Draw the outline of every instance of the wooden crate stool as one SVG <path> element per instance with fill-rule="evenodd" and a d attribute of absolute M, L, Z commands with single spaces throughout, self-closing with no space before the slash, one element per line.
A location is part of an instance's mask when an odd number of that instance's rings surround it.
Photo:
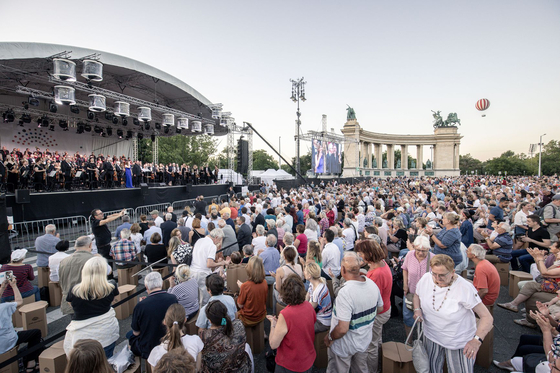
<path fill-rule="evenodd" d="M 157 268 L 153 268 L 153 270 L 160 273 L 162 278 L 164 278 L 169 275 L 169 267 L 161 267 Z M 163 282 L 162 290 L 166 290 L 169 289 L 169 282 L 166 278 Z"/>
<path fill-rule="evenodd" d="M 264 320 L 251 327 L 245 326 L 246 336 L 247 342 L 251 348 L 252 354 L 260 354 L 264 349 Z"/>
<path fill-rule="evenodd" d="M 533 278 L 531 274 L 523 271 L 515 271 L 511 270 L 513 271 L 509 271 L 509 295 L 514 298 L 519 294 L 519 288 L 518 283 L 521 281 L 528 281 L 533 280 Z"/>
<path fill-rule="evenodd" d="M 13 315 L 12 313 L 12 321 L 13 325 L 15 328 L 19 328 L 23 327 L 23 323 L 22 316 L 20 312 L 20 308 L 27 304 L 29 304 L 35 302 L 35 296 L 34 294 L 28 297 L 24 298 L 23 299 L 23 304 L 17 308 L 16 313 L 15 311 Z"/>
<path fill-rule="evenodd" d="M 324 343 L 324 338 L 330 331 L 324 331 L 326 332 L 316 333 L 314 341 L 314 346 L 316 353 L 316 358 L 314 364 L 315 367 L 319 369 L 326 368 L 328 364 L 328 349 Z"/>
<path fill-rule="evenodd" d="M 499 262 L 501 263 L 493 263 L 497 270 L 499 274 L 500 278 L 500 282 L 501 286 L 508 286 L 509 278 L 509 270 L 510 266 L 509 262 L 507 263 L 503 263 Z"/>
<path fill-rule="evenodd" d="M 49 283 L 50 277 L 49 279 L 50 274 L 50 270 L 49 267 L 37 267 L 38 275 L 37 274 L 38 280 L 38 287 L 40 288 L 47 287 Z"/>
<path fill-rule="evenodd" d="M 118 277 L 118 286 L 121 286 L 129 284 L 134 285 L 138 285 L 138 276 L 134 276 L 132 275 L 140 271 L 140 265 L 136 265 L 136 266 L 128 268 L 119 268 L 117 265 Z"/>
<path fill-rule="evenodd" d="M 382 372 L 387 373 L 393 373 L 397 372 L 408 373 L 414 373 L 415 371 L 412 360 L 412 353 L 406 349 L 406 347 L 403 343 L 393 342 L 387 342 L 382 344 Z M 445 370 L 445 363 L 444 365 L 444 372 Z"/>
<path fill-rule="evenodd" d="M 22 323 L 24 330 L 39 329 L 41 332 L 42 338 L 46 338 L 48 334 L 46 313 L 46 309 L 48 306 L 48 302 L 44 301 L 40 301 L 36 302 L 33 302 L 22 306 L 19 310 L 21 314 L 22 318 Z"/>
<path fill-rule="evenodd" d="M 188 321 L 187 322 L 185 326 L 187 334 L 192 335 L 198 335 L 198 328 L 196 325 L 197 320 L 200 310 L 199 311 L 193 318 Z"/>
<path fill-rule="evenodd" d="M 61 305 L 62 295 L 62 291 L 59 282 L 55 282 L 51 281 L 49 283 L 49 303 L 51 307 L 56 307 Z"/>
<path fill-rule="evenodd" d="M 492 329 L 488 333 L 484 339 L 482 344 L 480 347 L 475 360 L 475 364 L 481 366 L 485 368 L 489 368 L 492 364 L 493 356 L 494 329 L 492 325 Z M 477 320 L 477 326 L 479 321 Z"/>
<path fill-rule="evenodd" d="M 3 368 L 0 368 L 0 373 L 19 373 L 19 368 L 18 361 L 16 361 Z M 17 355 L 17 351 L 18 347 L 17 345 L 13 347 L 13 348 L 2 354 L 0 354 L 0 363 L 1 363 Z"/>

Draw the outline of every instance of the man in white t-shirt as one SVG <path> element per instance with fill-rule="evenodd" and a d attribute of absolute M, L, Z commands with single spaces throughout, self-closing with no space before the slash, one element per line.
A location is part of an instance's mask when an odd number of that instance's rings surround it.
<path fill-rule="evenodd" d="M 216 262 L 216 256 L 217 248 L 221 247 L 224 235 L 222 230 L 220 228 L 216 228 L 210 232 L 210 234 L 198 240 L 193 249 L 191 268 L 190 266 L 191 272 L 197 280 L 201 296 L 201 307 L 208 303 L 210 296 L 206 290 L 206 277 L 211 274 L 213 269 L 220 266 L 226 265 L 230 263 L 230 259 L 229 257 L 224 261 Z"/>
<path fill-rule="evenodd" d="M 351 371 L 355 373 L 368 372 L 367 361 L 367 348 L 372 339 L 372 328 L 378 309 L 383 309 L 383 303 L 378 286 L 367 277 L 361 275 L 359 262 L 356 252 L 346 252 L 342 262 L 341 275 L 346 281 L 345 285 L 339 290 L 333 309 L 330 333 L 324 338 L 325 345 L 329 347 L 327 373 L 343 373 Z"/>
<path fill-rule="evenodd" d="M 340 273 L 341 265 L 341 258 L 340 251 L 337 245 L 333 243 L 335 237 L 335 233 L 331 229 L 327 229 L 324 233 L 320 240 L 321 245 L 323 245 L 322 254 L 322 277 L 327 279 L 331 279 L 329 274 L 329 270 L 332 271 L 333 275 L 337 277 Z"/>
<path fill-rule="evenodd" d="M 150 212 L 150 214 L 154 220 L 155 226 L 159 228 L 161 224 L 162 223 L 164 222 L 163 218 L 159 216 L 159 212 L 158 210 L 154 210 Z"/>

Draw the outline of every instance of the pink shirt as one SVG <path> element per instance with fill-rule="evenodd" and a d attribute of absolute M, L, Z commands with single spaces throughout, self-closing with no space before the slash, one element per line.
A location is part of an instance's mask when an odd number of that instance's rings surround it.
<path fill-rule="evenodd" d="M 415 294 L 416 290 L 416 286 L 421 277 L 426 273 L 427 266 L 427 262 L 428 258 L 431 259 L 434 255 L 433 253 L 429 252 L 427 257 L 421 262 L 419 262 L 415 255 L 415 249 L 406 254 L 402 269 L 408 271 L 408 292 Z"/>

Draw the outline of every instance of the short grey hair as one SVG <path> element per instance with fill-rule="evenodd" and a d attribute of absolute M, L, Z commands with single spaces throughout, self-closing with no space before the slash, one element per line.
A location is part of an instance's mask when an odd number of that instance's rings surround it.
<path fill-rule="evenodd" d="M 56 226 L 53 224 L 47 224 L 49 225 L 45 226 L 45 233 L 50 234 L 52 234 L 56 232 Z"/>
<path fill-rule="evenodd" d="M 276 227 L 282 227 L 285 223 L 283 219 L 277 219 L 276 223 Z"/>
<path fill-rule="evenodd" d="M 269 230 L 275 227 L 276 227 L 276 221 L 273 219 L 266 219 L 265 222 L 266 220 L 267 227 Z"/>
<path fill-rule="evenodd" d="M 486 251 L 481 245 L 475 244 L 471 244 L 468 249 L 470 249 L 471 253 L 477 258 L 481 260 L 484 260 L 486 255 Z"/>
<path fill-rule="evenodd" d="M 310 218 L 308 218 L 306 224 L 306 228 L 307 228 L 313 231 L 317 231 L 317 227 L 318 227 L 317 223 L 314 219 Z"/>
<path fill-rule="evenodd" d="M 227 219 L 230 218 L 230 213 L 226 212 L 225 212 L 222 214 L 223 218 Z"/>
<path fill-rule="evenodd" d="M 178 225 L 180 226 L 184 226 L 185 225 L 185 221 L 184 218 L 180 218 L 178 221 Z"/>
<path fill-rule="evenodd" d="M 430 250 L 431 248 L 429 238 L 423 235 L 419 235 L 414 241 L 414 245 L 422 247 L 424 249 Z"/>
<path fill-rule="evenodd" d="M 172 220 L 172 214 L 170 213 L 166 213 L 165 216 L 166 220 Z"/>
<path fill-rule="evenodd" d="M 266 243 L 267 247 L 273 247 L 275 246 L 277 242 L 277 238 L 273 234 L 269 234 L 266 238 Z"/>
<path fill-rule="evenodd" d="M 352 225 L 352 220 L 349 218 L 345 218 L 343 222 L 343 224 L 347 226 L 347 227 L 351 227 Z"/>
<path fill-rule="evenodd" d="M 130 222 L 130 216 L 128 215 L 123 215 L 122 217 L 122 221 L 125 222 Z"/>
<path fill-rule="evenodd" d="M 252 245 L 248 244 L 245 244 L 242 249 L 244 254 L 248 256 L 254 255 L 253 254 L 253 249 Z"/>
<path fill-rule="evenodd" d="M 224 228 L 226 225 L 226 223 L 224 219 L 219 219 L 217 223 L 218 227 L 220 228 Z"/>
<path fill-rule="evenodd" d="M 293 245 L 294 239 L 294 235 L 292 233 L 288 232 L 286 232 L 283 238 L 283 241 L 285 245 Z"/>
<path fill-rule="evenodd" d="M 81 248 L 88 248 L 91 244 L 93 239 L 88 236 L 80 236 L 82 237 L 78 237 L 75 242 L 75 249 L 77 250 Z"/>
<path fill-rule="evenodd" d="M 264 234 L 265 230 L 263 225 L 259 224 L 258 224 L 256 228 L 256 232 L 258 236 L 262 236 Z"/>
<path fill-rule="evenodd" d="M 130 229 L 125 228 L 121 230 L 120 234 L 120 238 L 122 239 L 126 239 L 130 238 L 131 234 L 131 233 Z"/>
<path fill-rule="evenodd" d="M 161 289 L 163 285 L 163 280 L 160 273 L 156 271 L 153 271 L 146 276 L 144 280 L 144 285 L 146 289 L 151 291 L 152 290 L 160 288 Z"/>
<path fill-rule="evenodd" d="M 507 223 L 503 222 L 499 224 L 498 227 L 500 227 L 505 230 L 506 233 L 510 233 L 511 229 L 510 225 Z"/>
<path fill-rule="evenodd" d="M 222 229 L 220 228 L 215 228 L 209 233 L 210 237 L 215 238 L 222 239 L 224 238 L 224 234 Z"/>

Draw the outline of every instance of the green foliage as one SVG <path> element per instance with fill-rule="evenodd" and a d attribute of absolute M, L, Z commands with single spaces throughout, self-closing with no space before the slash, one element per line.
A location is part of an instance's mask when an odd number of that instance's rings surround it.
<path fill-rule="evenodd" d="M 512 151 L 508 150 L 498 157 L 493 158 L 485 162 L 484 171 L 490 174 L 495 175 L 500 174 L 498 173 L 505 174 L 507 171 L 507 175 L 524 175 L 530 172 L 528 165 L 526 161 L 526 157 L 522 154 L 516 154 Z"/>
<path fill-rule="evenodd" d="M 460 154 L 459 165 L 461 174 L 468 174 L 470 175 L 473 171 L 477 174 L 483 174 L 483 163 L 479 160 L 472 157 L 470 153 L 463 156 Z"/>
<path fill-rule="evenodd" d="M 301 175 L 305 177 L 306 172 L 311 169 L 311 150 L 306 154 L 301 156 L 300 159 L 300 171 Z M 286 164 L 282 164 L 281 168 L 285 171 L 295 176 L 295 172 L 287 165 Z M 295 163 L 296 158 L 294 156 L 291 160 L 291 163 L 294 168 L 296 168 L 296 161 Z"/>
<path fill-rule="evenodd" d="M 264 150 L 260 149 L 253 152 L 253 170 L 266 170 L 272 168 L 276 170 L 278 169 L 278 163 L 274 160 L 272 156 Z"/>
<path fill-rule="evenodd" d="M 173 163 L 193 165 L 197 165 L 201 166 L 205 163 L 209 162 L 210 158 L 217 150 L 217 139 L 206 135 L 194 136 L 187 136 L 177 135 L 172 137 L 160 137 L 158 140 L 159 145 L 158 152 L 159 163 L 166 164 Z M 152 141 L 149 139 L 144 139 L 139 142 L 139 157 L 144 163 L 148 162 L 152 162 Z"/>
<path fill-rule="evenodd" d="M 541 168 L 542 174 L 547 175 L 560 174 L 560 141 L 551 140 L 548 144 L 544 145 L 542 154 L 541 159 Z M 537 158 L 537 164 L 538 160 Z"/>

